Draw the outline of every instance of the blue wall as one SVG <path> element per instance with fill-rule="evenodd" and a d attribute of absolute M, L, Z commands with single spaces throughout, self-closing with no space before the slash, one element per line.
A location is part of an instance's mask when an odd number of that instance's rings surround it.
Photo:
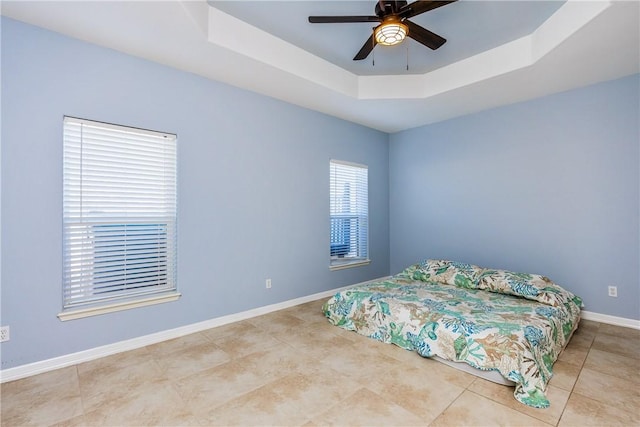
<path fill-rule="evenodd" d="M 398 133 L 390 136 L 390 196 L 391 274 L 425 258 L 453 259 L 488 267 L 543 274 L 582 297 L 587 311 L 640 320 L 639 139 L 639 75 L 629 77 Z M 607 285 L 618 285 L 618 298 L 607 297 Z"/>
<path fill-rule="evenodd" d="M 46 359 L 271 304 L 390 274 L 424 258 L 449 258 L 492 267 L 544 274 L 583 297 L 588 311 L 635 319 L 640 319 L 639 134 L 639 75 L 389 135 L 180 71 L 72 39 L 2 17 L 2 177 L 1 324 L 11 326 L 11 341 L 2 343 L 2 369 Z M 179 148 L 179 287 L 184 296 L 176 302 L 66 322 L 55 317 L 61 309 L 62 247 L 62 115 L 73 116 L 177 133 Z M 328 268 L 329 219 L 328 164 L 331 157 L 369 165 L 371 266 L 331 272 Z M 619 298 L 606 297 L 606 285 L 618 285 Z M 265 278 L 273 279 L 273 289 L 264 289 Z"/>
<path fill-rule="evenodd" d="M 2 344 L 2 368 L 8 368 L 308 295 L 389 274 L 388 197 L 388 135 L 376 131 L 180 71 L 69 38 L 2 17 L 2 281 L 1 324 L 11 326 L 11 340 Z M 66 322 L 59 321 L 56 316 L 61 310 L 62 248 L 62 118 L 66 115 L 170 132 L 178 134 L 179 247 L 178 286 L 183 298 L 176 302 Z M 329 160 L 333 158 L 369 165 L 370 192 L 370 255 L 372 262 L 369 266 L 329 272 Z M 273 289 L 265 290 L 265 278 L 272 278 Z"/>

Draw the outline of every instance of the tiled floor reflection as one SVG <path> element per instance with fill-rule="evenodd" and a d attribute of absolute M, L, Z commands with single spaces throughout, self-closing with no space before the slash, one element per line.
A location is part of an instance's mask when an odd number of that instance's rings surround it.
<path fill-rule="evenodd" d="M 515 401 L 511 388 L 489 382 L 393 346 L 380 343 L 330 325 L 321 312 L 322 301 L 315 301 L 288 309 L 78 365 L 3 384 L 1 390 L 1 426 L 93 426 L 157 425 L 170 426 L 256 425 L 299 426 L 343 425 L 419 426 L 506 425 L 589 426 L 640 425 L 640 331 L 583 320 L 569 345 L 556 364 L 547 392 L 552 407 L 546 409 L 531 409 Z"/>

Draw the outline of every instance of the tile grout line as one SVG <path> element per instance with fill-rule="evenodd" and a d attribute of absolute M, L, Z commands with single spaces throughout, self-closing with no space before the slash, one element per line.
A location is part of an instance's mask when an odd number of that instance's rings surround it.
<path fill-rule="evenodd" d="M 569 396 L 563 408 L 556 424 L 554 424 L 558 427 L 563 417 L 570 400 L 574 392 L 576 385 L 578 382 L 587 359 L 597 336 L 601 325 L 598 321 L 598 326 L 594 334 L 594 336 L 589 345 L 586 357 L 585 357 L 580 366 L 580 369 L 576 378 L 569 392 Z"/>
<path fill-rule="evenodd" d="M 463 395 L 465 391 L 469 391 L 473 393 L 472 391 L 467 389 L 477 380 L 475 379 L 465 388 L 463 388 L 461 392 L 453 399 L 449 403 L 429 424 L 430 427 L 440 416 L 441 416 Z"/>

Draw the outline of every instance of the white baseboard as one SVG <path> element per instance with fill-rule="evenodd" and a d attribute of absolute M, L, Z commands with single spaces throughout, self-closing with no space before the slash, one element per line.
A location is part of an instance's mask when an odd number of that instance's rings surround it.
<path fill-rule="evenodd" d="M 334 295 L 336 292 L 355 285 L 350 285 L 282 302 L 200 322 L 123 341 L 49 359 L 2 370 L 0 370 L 0 383 L 11 381 L 93 360 L 99 358 L 139 348 L 216 327 L 266 314 Z M 636 320 L 585 311 L 580 313 L 583 319 L 619 326 L 640 329 L 640 321 Z M 364 284 L 385 279 L 389 276 L 360 283 Z"/>
<path fill-rule="evenodd" d="M 636 329 L 640 329 L 640 320 L 631 319 L 602 314 L 586 311 L 582 310 L 581 313 L 581 318 L 587 320 L 599 322 L 617 326 L 626 327 Z"/>
<path fill-rule="evenodd" d="M 337 291 L 353 286 L 349 285 L 344 287 L 286 301 L 204 321 L 131 339 L 45 360 L 23 365 L 8 369 L 0 370 L 0 383 L 11 381 L 85 362 L 122 352 L 132 350 L 219 326 L 255 317 L 301 304 L 334 295 Z M 388 277 L 375 279 L 360 284 L 382 280 Z"/>

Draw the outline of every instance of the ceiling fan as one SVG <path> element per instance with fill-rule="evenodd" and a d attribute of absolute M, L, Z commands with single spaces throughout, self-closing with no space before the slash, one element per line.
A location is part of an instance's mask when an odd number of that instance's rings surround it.
<path fill-rule="evenodd" d="M 403 41 L 407 36 L 428 47 L 433 50 L 437 49 L 445 43 L 446 39 L 410 21 L 409 18 L 446 5 L 457 0 L 441 1 L 416 1 L 409 4 L 405 1 L 399 1 L 379 0 L 375 6 L 375 16 L 308 16 L 309 23 L 347 23 L 370 22 L 379 22 L 380 24 L 375 27 L 372 34 L 352 60 L 362 60 L 366 58 L 377 44 L 394 45 Z"/>

